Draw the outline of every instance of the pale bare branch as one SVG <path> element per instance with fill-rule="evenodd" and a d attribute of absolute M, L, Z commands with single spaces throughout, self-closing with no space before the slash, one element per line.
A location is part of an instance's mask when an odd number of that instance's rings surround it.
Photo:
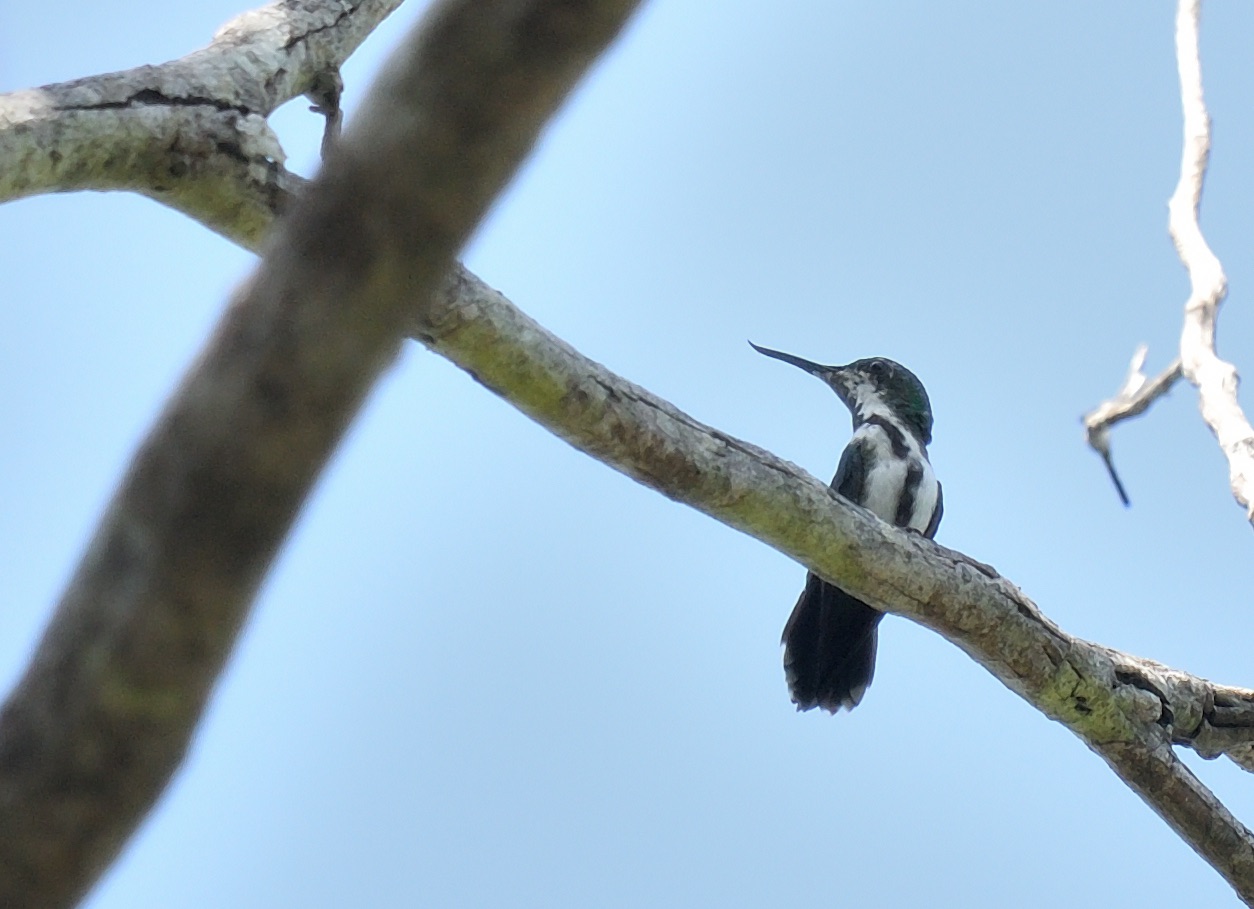
<path fill-rule="evenodd" d="M 463 166 L 483 156 L 482 131 L 500 111 L 456 101 L 457 111 L 483 111 L 484 122 L 456 123 L 425 159 L 407 130 L 420 125 L 383 114 L 409 96 L 395 73 L 361 128 L 332 145 L 327 179 L 296 212 L 269 258 L 139 456 L 27 677 L 6 708 L 0 728 L 0 796 L 22 812 L 0 815 L 0 858 L 9 847 L 12 825 L 42 817 L 54 845 L 67 824 L 86 831 L 87 858 L 100 863 L 115 851 L 134 818 L 99 833 L 100 819 L 48 785 L 53 773 L 78 782 L 72 792 L 113 795 L 135 783 L 105 778 L 115 756 L 157 787 L 174 764 L 254 588 L 293 511 L 361 394 L 393 349 L 402 323 L 415 336 L 573 445 L 647 485 L 772 545 L 867 601 L 939 631 L 1041 711 L 1071 728 L 1250 902 L 1254 900 L 1254 838 L 1175 757 L 1173 743 L 1254 767 L 1254 692 L 1225 687 L 1067 635 L 1013 585 L 977 561 L 879 522 L 794 466 L 707 426 L 583 357 L 462 269 L 454 269 L 435 300 L 427 293 L 484 200 L 473 192 L 448 210 L 448 187 L 433 176 L 474 182 Z M 260 205 L 256 224 L 204 206 L 192 215 L 255 249 L 275 210 Z M 95 872 L 78 857 L 67 886 L 78 887 Z M 404 165 L 420 172 L 397 171 L 388 150 L 407 147 Z M 498 73 L 490 61 L 478 87 L 517 75 Z M 431 53 L 459 54 L 458 44 L 441 39 Z M 33 880 L 52 866 L 26 858 Z M 141 812 L 151 795 L 142 787 L 130 814 Z M 478 3 L 479 7 L 546 7 L 536 0 L 530 4 Z M 171 738 L 163 751 L 149 751 L 154 735 Z M 1147 394 L 1139 378 L 1129 399 Z"/>
<path fill-rule="evenodd" d="M 1200 0 L 1179 0 L 1176 23 L 1176 47 L 1184 120 L 1184 142 L 1179 183 L 1169 202 L 1169 222 L 1172 239 L 1189 274 L 1191 286 L 1180 343 L 1181 374 L 1198 388 L 1201 413 L 1228 461 L 1230 486 L 1235 497 L 1246 511 L 1247 519 L 1254 523 L 1254 432 L 1239 404 L 1237 394 L 1239 379 L 1234 366 L 1216 356 L 1215 329 L 1219 308 L 1227 292 L 1227 282 L 1221 264 L 1203 237 L 1198 218 L 1202 191 L 1210 150 L 1210 119 L 1204 102 L 1199 46 Z"/>
<path fill-rule="evenodd" d="M 1216 356 L 1215 327 L 1220 306 L 1228 289 L 1222 266 L 1204 238 L 1199 221 L 1200 202 L 1209 159 L 1212 126 L 1204 101 L 1199 46 L 1200 0 L 1179 0 L 1176 19 L 1176 48 L 1183 115 L 1183 143 L 1179 181 L 1169 201 L 1169 230 L 1180 258 L 1188 272 L 1191 286 L 1181 336 L 1179 357 L 1153 381 L 1133 390 L 1128 387 L 1084 416 L 1088 442 L 1101 455 L 1125 505 L 1128 501 L 1114 468 L 1110 448 L 1109 429 L 1119 421 L 1141 414 L 1182 376 L 1198 389 L 1200 409 L 1228 462 L 1231 491 L 1254 524 L 1254 433 L 1237 400 L 1239 379 L 1234 366 Z M 1135 356 L 1130 381 L 1140 373 Z"/>

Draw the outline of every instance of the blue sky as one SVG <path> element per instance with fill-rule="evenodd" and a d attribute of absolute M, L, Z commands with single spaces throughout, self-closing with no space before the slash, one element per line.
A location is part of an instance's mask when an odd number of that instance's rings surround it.
<path fill-rule="evenodd" d="M 641 487 L 566 446 L 435 355 L 413 346 L 380 385 L 316 490 L 266 585 L 180 775 L 86 905 L 92 907 L 635 907 L 1129 905 L 1185 894 L 1201 906 L 1238 905 L 1225 884 L 1064 728 L 1045 720 L 950 644 L 902 619 L 885 620 L 876 682 L 857 711 L 836 717 L 792 711 L 776 644 L 805 572 L 783 556 Z M 998 567 L 1068 631 L 1230 684 L 1250 685 L 1249 527 L 1226 490 L 1226 468 L 1185 387 L 1113 438 L 1133 507 L 1124 511 L 1083 438 L 1079 415 L 1117 388 L 1139 341 L 1157 369 L 1173 355 L 1187 283 L 1165 232 L 1166 206 L 1179 167 L 1179 117 L 1169 3 L 671 2 L 653 2 L 584 83 L 465 253 L 470 268 L 579 349 L 707 422 L 829 477 L 848 436 L 848 416 L 822 384 L 752 353 L 746 339 L 829 363 L 882 354 L 905 362 L 928 385 L 937 421 L 931 457 L 946 490 L 939 541 Z M 7 293 L 0 315 L 0 496 L 0 682 L 15 679 L 129 456 L 253 260 L 206 230 L 139 197 L 77 193 L 0 207 L 0 257 Z M 240 5 L 53 1 L 0 7 L 0 88 L 8 90 L 170 59 L 200 46 Z M 1202 53 L 1216 140 L 1202 221 L 1233 291 L 1220 323 L 1221 354 L 1254 365 L 1254 176 L 1252 9 L 1233 3 L 1205 10 Z M 349 111 L 420 7 L 399 12 L 345 68 Z M 274 118 L 297 170 L 314 169 L 320 121 L 296 101 Z M 1254 822 L 1254 782 L 1230 763 L 1188 760 L 1240 818 Z"/>

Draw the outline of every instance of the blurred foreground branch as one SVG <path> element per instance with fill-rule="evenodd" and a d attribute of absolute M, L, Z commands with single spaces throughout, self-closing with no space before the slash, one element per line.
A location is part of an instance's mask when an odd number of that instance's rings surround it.
<path fill-rule="evenodd" d="M 256 274 L 242 290 L 137 454 L 60 603 L 28 669 L 0 712 L 0 905 L 8 909 L 56 909 L 74 904 L 113 859 L 175 770 L 255 592 L 308 492 L 368 389 L 397 352 L 412 309 L 434 295 L 459 249 L 579 75 L 615 35 L 635 4 L 627 0 L 448 0 L 435 6 L 372 91 L 353 129 L 335 144 L 328 165 L 282 224 Z"/>
<path fill-rule="evenodd" d="M 444 2 L 376 91 L 352 131 L 329 145 L 329 166 L 304 198 L 279 185 L 272 196 L 284 204 L 257 204 L 256 181 L 224 181 L 223 192 L 240 194 L 241 205 L 192 205 L 176 195 L 149 193 L 256 250 L 280 209 L 294 204 L 264 263 L 238 299 L 137 456 L 53 619 L 33 663 L 0 717 L 0 906 L 58 907 L 74 901 L 113 857 L 176 767 L 249 603 L 300 504 L 366 391 L 408 332 L 576 447 L 658 491 L 754 536 L 878 607 L 910 617 L 951 640 L 1039 710 L 1072 729 L 1246 899 L 1254 904 L 1254 838 L 1178 760 L 1172 745 L 1189 746 L 1208 758 L 1223 754 L 1254 771 L 1254 692 L 1222 686 L 1067 635 L 1016 588 L 982 563 L 875 520 L 790 463 L 705 425 L 578 353 L 453 262 L 451 258 L 582 68 L 616 32 L 633 3 L 567 0 Z M 29 192 L 80 188 L 53 180 Z"/>

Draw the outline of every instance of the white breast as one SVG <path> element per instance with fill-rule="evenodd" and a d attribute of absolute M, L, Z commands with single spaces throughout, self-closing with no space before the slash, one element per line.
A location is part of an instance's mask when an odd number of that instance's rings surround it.
<path fill-rule="evenodd" d="M 930 464 L 915 440 L 907 433 L 905 437 L 908 450 L 907 460 L 893 457 L 890 437 L 883 427 L 873 424 L 864 424 L 855 432 L 855 437 L 874 454 L 865 480 L 863 505 L 887 523 L 895 523 L 898 504 L 911 464 L 917 464 L 923 472 L 911 516 L 906 526 L 921 532 L 927 528 L 936 505 L 939 486 Z"/>

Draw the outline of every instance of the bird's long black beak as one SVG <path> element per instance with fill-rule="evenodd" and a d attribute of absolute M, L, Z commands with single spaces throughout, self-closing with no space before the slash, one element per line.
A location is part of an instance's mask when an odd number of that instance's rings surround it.
<path fill-rule="evenodd" d="M 811 374 L 826 380 L 837 368 L 823 365 L 793 355 L 759 346 L 750 341 L 750 346 L 758 352 L 769 357 L 777 359 L 795 366 Z"/>

